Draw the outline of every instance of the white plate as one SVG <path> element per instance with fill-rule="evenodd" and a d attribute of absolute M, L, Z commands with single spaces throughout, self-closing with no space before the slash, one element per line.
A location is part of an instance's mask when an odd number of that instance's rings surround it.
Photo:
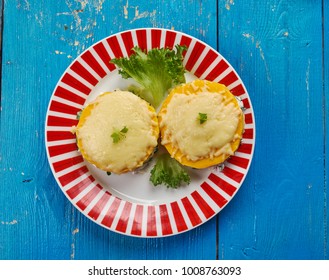
<path fill-rule="evenodd" d="M 250 99 L 246 89 L 235 70 L 219 53 L 203 42 L 186 34 L 172 30 L 150 28 L 125 31 L 108 37 L 96 43 L 79 56 L 65 71 L 55 88 L 49 104 L 46 119 L 46 149 L 51 169 L 60 187 L 72 204 L 86 216 L 101 226 L 122 234 L 140 237 L 160 237 L 173 235 L 195 228 L 211 218 L 223 209 L 238 191 L 248 171 L 252 159 L 255 141 L 255 131 L 254 116 Z M 191 171 L 191 184 L 175 189 L 169 189 L 163 186 L 154 187 L 149 181 L 151 165 L 142 173 L 109 176 L 104 172 L 85 162 L 77 149 L 75 137 L 71 132 L 71 127 L 77 124 L 76 115 L 84 106 L 103 92 L 126 87 L 130 81 L 122 79 L 114 65 L 108 62 L 113 58 L 130 55 L 135 44 L 146 50 L 157 47 L 167 47 L 172 48 L 178 44 L 188 46 L 184 59 L 184 64 L 188 72 L 186 76 L 188 81 L 197 78 L 223 83 L 237 96 L 242 100 L 245 108 L 245 130 L 241 144 L 235 155 L 226 161 L 223 169 L 218 167 Z"/>

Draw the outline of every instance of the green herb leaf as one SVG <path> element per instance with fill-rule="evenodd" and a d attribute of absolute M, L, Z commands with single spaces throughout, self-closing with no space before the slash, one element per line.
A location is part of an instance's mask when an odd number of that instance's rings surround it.
<path fill-rule="evenodd" d="M 113 143 L 118 143 L 120 141 L 120 137 L 119 133 L 115 132 L 114 131 L 111 135 L 112 139 L 113 139 Z"/>
<path fill-rule="evenodd" d="M 169 154 L 165 153 L 157 157 L 156 163 L 151 171 L 150 180 L 153 184 L 155 186 L 163 184 L 168 188 L 177 188 L 183 184 L 189 184 L 191 180 L 190 176 L 185 168 L 177 161 L 173 158 L 171 158 Z"/>
<path fill-rule="evenodd" d="M 114 131 L 111 135 L 112 139 L 113 139 L 113 143 L 117 143 L 126 137 L 126 133 L 128 132 L 128 129 L 125 125 L 120 131 L 116 129 Z"/>
<path fill-rule="evenodd" d="M 198 119 L 200 123 L 201 124 L 202 124 L 207 121 L 207 114 L 205 113 L 199 113 L 198 116 L 197 120 Z"/>
<path fill-rule="evenodd" d="M 77 111 L 76 119 L 79 120 L 80 120 L 80 117 L 82 113 L 83 109 L 81 109 L 78 113 Z"/>
<path fill-rule="evenodd" d="M 128 131 L 128 129 L 125 125 L 124 128 L 119 131 L 122 133 L 127 133 Z"/>
<path fill-rule="evenodd" d="M 148 51 L 143 50 L 136 45 L 132 50 L 135 52 L 129 57 L 117 58 L 111 59 L 111 63 L 115 64 L 119 69 L 119 74 L 125 79 L 132 78 L 139 84 L 134 87 L 133 92 L 157 108 L 167 95 L 169 89 L 172 87 L 185 82 L 185 78 L 184 74 L 186 71 L 183 63 L 184 57 L 183 53 L 187 50 L 186 46 L 175 45 L 175 50 L 168 48 L 154 48 Z"/>

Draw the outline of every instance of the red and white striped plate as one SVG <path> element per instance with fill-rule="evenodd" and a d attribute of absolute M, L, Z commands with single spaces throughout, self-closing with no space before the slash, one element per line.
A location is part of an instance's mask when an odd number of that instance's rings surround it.
<path fill-rule="evenodd" d="M 46 120 L 46 148 L 49 162 L 53 173 L 61 189 L 74 206 L 89 218 L 98 224 L 113 231 L 127 235 L 139 237 L 162 237 L 181 233 L 197 227 L 217 214 L 233 197 L 239 189 L 248 171 L 252 159 L 255 141 L 255 129 L 254 116 L 250 99 L 243 83 L 234 69 L 217 51 L 201 41 L 188 35 L 172 30 L 150 28 L 125 31 L 106 38 L 93 45 L 78 57 L 63 74 L 55 88 L 49 104 Z M 187 80 L 197 78 L 211 80 L 225 84 L 232 92 L 242 100 L 245 108 L 245 130 L 242 143 L 235 155 L 226 162 L 224 168 L 211 168 L 191 173 L 191 184 L 177 189 L 168 189 L 164 187 L 154 187 L 149 181 L 149 169 L 142 173 L 109 176 L 104 172 L 85 162 L 77 149 L 75 136 L 70 132 L 72 126 L 77 125 L 76 115 L 84 106 L 103 92 L 126 87 L 129 81 L 122 79 L 114 65 L 108 62 L 115 57 L 129 56 L 132 52 L 132 48 L 137 45 L 144 49 L 167 47 L 172 48 L 177 44 L 188 46 L 183 63 L 188 71 Z"/>

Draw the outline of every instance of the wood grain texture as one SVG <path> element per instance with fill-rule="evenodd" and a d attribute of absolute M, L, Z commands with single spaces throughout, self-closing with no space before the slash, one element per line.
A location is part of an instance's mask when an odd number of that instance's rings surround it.
<path fill-rule="evenodd" d="M 141 239 L 124 236 L 111 232 L 97 225 L 86 218 L 70 204 L 59 188 L 52 175 L 48 165 L 44 144 L 44 124 L 48 103 L 53 90 L 62 73 L 76 57 L 92 44 L 105 37 L 123 30 L 141 27 L 159 27 L 172 28 L 186 32 L 216 47 L 216 15 L 213 11 L 216 1 L 209 1 L 205 3 L 184 1 L 176 5 L 172 3 L 153 1 L 144 4 L 139 1 L 47 1 L 38 2 L 20 1 L 5 1 L 5 9 L 3 58 L 1 129 L 1 188 L 0 205 L 4 205 L 0 214 L 0 259 L 212 259 L 216 258 L 216 219 L 193 231 L 176 236 L 162 239 Z"/>
<path fill-rule="evenodd" d="M 324 259 L 328 257 L 326 241 L 325 197 L 326 193 L 324 171 L 324 134 L 322 76 L 322 42 L 321 27 L 322 23 L 321 6 L 309 1 L 268 1 L 263 6 L 257 1 L 242 2 L 235 1 L 231 8 L 219 7 L 220 21 L 219 45 L 221 51 L 234 65 L 245 82 L 254 105 L 257 131 L 255 155 L 250 172 L 244 185 L 236 197 L 220 215 L 219 229 L 220 259 Z"/>
<path fill-rule="evenodd" d="M 325 258 L 329 260 L 329 202 L 329 175 L 329 139 L 328 135 L 329 129 L 329 93 L 328 95 L 329 87 L 329 67 L 327 61 L 329 61 L 329 5 L 328 1 L 323 1 L 322 12 L 323 25 L 322 28 L 323 43 L 322 48 L 323 48 L 322 65 L 322 74 L 324 82 L 323 81 L 322 93 L 325 111 L 323 115 L 324 116 L 325 142 L 324 152 L 325 154 L 325 160 L 324 164 L 325 168 L 324 195 L 324 205 L 325 226 L 324 230 L 325 236 L 324 248 L 325 254 Z"/>
<path fill-rule="evenodd" d="M 2 34 L 0 140 L 0 259 L 231 259 L 329 259 L 328 167 L 329 95 L 329 68 L 326 63 L 329 57 L 329 1 L 289 1 L 285 0 L 249 1 L 235 0 L 181 1 L 85 0 L 36 1 L 22 0 L 12 1 L 0 1 L 0 10 L 5 11 L 1 21 L 3 28 Z M 44 126 L 48 103 L 57 82 L 70 63 L 88 47 L 105 37 L 120 31 L 141 27 L 162 27 L 181 31 L 200 39 L 216 49 L 233 65 L 246 85 L 253 103 L 257 131 L 254 157 L 248 176 L 238 193 L 219 215 L 194 230 L 172 237 L 151 239 L 123 236 L 98 226 L 75 209 L 60 190 L 49 168 L 44 143 Z"/>

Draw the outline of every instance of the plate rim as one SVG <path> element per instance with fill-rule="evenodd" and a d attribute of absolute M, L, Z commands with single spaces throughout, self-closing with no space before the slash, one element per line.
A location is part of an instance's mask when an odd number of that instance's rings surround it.
<path fill-rule="evenodd" d="M 78 211 L 90 220 L 100 226 L 110 231 L 124 236 L 128 236 L 138 238 L 159 238 L 168 237 L 184 233 L 197 228 L 205 223 L 209 221 L 222 211 L 233 199 L 243 184 L 249 172 L 253 159 L 256 142 L 256 122 L 253 107 L 249 93 L 242 79 L 235 69 L 230 63 L 219 51 L 200 39 L 181 31 L 177 31 L 172 29 L 154 27 L 148 27 L 144 28 L 140 28 L 126 29 L 109 35 L 88 46 L 85 50 L 76 56 L 68 65 L 58 79 L 55 85 L 49 100 L 46 112 L 46 116 L 44 126 L 44 132 L 45 142 L 44 140 L 48 164 L 50 168 L 58 186 L 64 194 L 65 196 L 74 207 Z M 249 107 L 251 112 L 253 133 L 252 142 L 249 161 L 239 185 L 238 189 L 230 196 L 230 200 L 225 203 L 217 212 L 215 209 L 213 214 L 195 226 L 187 227 L 187 229 L 180 231 L 175 231 L 170 234 L 152 235 L 143 235 L 143 232 L 139 235 L 135 235 L 130 232 L 122 232 L 109 227 L 87 215 L 87 213 L 83 211 L 76 205 L 63 188 L 54 168 L 53 164 L 50 159 L 51 157 L 49 151 L 47 131 L 49 127 L 47 123 L 49 115 L 51 104 L 56 91 L 66 73 L 82 56 L 93 48 L 98 44 L 107 40 L 112 37 L 115 37 L 127 32 L 148 31 L 157 30 L 162 31 L 161 36 L 163 36 L 163 32 L 173 32 L 177 35 L 184 36 L 196 42 L 200 43 L 220 57 L 233 71 L 242 86 L 249 101 Z M 120 200 L 125 201 L 110 193 L 111 195 Z M 102 79 L 103 79 L 109 74 L 107 73 Z M 129 202 L 134 204 L 136 202 Z M 131 215 L 135 213 L 128 213 Z M 164 205 L 170 204 L 169 202 Z"/>

